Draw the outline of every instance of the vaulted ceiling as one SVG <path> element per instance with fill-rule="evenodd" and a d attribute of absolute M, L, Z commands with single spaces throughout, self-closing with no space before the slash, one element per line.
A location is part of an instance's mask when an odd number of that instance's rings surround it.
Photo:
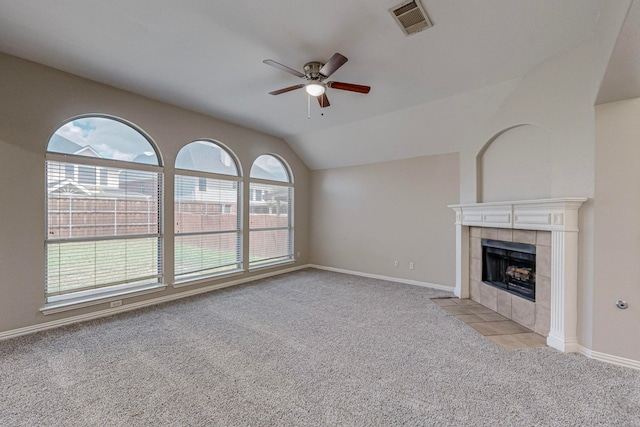
<path fill-rule="evenodd" d="M 457 138 L 455 126 L 442 127 L 451 117 L 464 116 L 469 122 L 480 121 L 498 107 L 518 80 L 539 64 L 584 41 L 594 33 L 601 8 L 608 0 L 425 0 L 421 1 L 435 26 L 407 38 L 387 10 L 400 2 L 393 0 L 327 0 L 320 2 L 297 0 L 176 1 L 172 0 L 0 0 L 0 50 L 5 52 L 104 83 L 284 138 L 312 169 L 367 163 L 448 151 L 446 146 L 430 146 L 427 132 L 451 132 L 450 138 Z M 337 51 L 350 59 L 330 80 L 371 85 L 370 95 L 327 89 L 331 105 L 321 111 L 314 99 L 311 105 L 311 119 L 307 118 L 307 97 L 302 89 L 271 97 L 268 92 L 302 82 L 294 76 L 261 63 L 269 58 L 300 71 L 307 61 L 325 62 Z M 396 130 L 408 132 L 398 139 Z M 601 92 L 600 99 L 610 99 Z"/>

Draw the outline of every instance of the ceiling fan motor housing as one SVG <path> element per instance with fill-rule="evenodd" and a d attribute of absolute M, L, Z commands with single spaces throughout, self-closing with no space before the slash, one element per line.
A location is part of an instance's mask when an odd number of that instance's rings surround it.
<path fill-rule="evenodd" d="M 305 75 L 308 80 L 321 80 L 325 77 L 320 74 L 320 71 L 324 64 L 320 62 L 310 62 L 304 65 L 304 71 Z"/>

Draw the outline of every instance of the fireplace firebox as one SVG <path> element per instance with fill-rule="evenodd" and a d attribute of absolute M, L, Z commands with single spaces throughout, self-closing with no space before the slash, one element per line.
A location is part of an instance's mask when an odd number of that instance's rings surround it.
<path fill-rule="evenodd" d="M 482 268 L 482 278 L 483 282 L 524 298 L 531 301 L 535 302 L 536 249 L 535 245 L 486 239 L 482 239 L 482 251 L 483 255 Z"/>

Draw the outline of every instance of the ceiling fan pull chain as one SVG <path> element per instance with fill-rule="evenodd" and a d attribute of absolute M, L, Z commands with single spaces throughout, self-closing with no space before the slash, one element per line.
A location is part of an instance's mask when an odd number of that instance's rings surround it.
<path fill-rule="evenodd" d="M 308 119 L 310 119 L 310 106 L 311 102 L 310 101 L 311 95 L 308 94 L 307 96 L 308 100 Z"/>

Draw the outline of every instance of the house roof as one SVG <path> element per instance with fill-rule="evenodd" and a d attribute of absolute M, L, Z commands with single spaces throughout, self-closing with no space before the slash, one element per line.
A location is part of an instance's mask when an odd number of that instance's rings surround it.
<path fill-rule="evenodd" d="M 150 196 L 142 192 L 134 191 L 130 189 L 122 189 L 118 187 L 111 187 L 98 185 L 84 184 L 79 183 L 72 179 L 64 179 L 48 182 L 48 195 L 57 194 L 64 197 L 76 197 L 80 198 L 87 197 L 94 199 L 134 199 L 147 200 Z"/>
<path fill-rule="evenodd" d="M 460 126 L 451 125 L 461 118 L 471 124 L 482 121 L 506 99 L 516 82 L 539 65 L 595 36 L 605 8 L 627 9 L 631 0 L 521 0 L 444 1 L 421 0 L 435 26 L 407 38 L 389 13 L 394 1 L 349 0 L 327 0 L 315 6 L 289 0 L 220 2 L 205 0 L 185 2 L 162 2 L 162 6 L 149 8 L 147 2 L 82 0 L 69 0 L 51 7 L 49 0 L 35 0 L 28 2 L 0 2 L 0 50 L 68 72 L 284 138 L 311 169 L 366 163 L 451 151 L 452 147 L 432 145 L 431 133 L 446 133 L 450 142 L 462 137 Z M 261 63 L 269 58 L 300 71 L 309 60 L 325 62 L 337 51 L 350 60 L 329 79 L 372 86 L 371 93 L 367 95 L 328 88 L 331 106 L 321 111 L 314 101 L 311 105 L 311 119 L 307 119 L 307 97 L 302 89 L 271 97 L 268 92 L 302 82 L 297 77 Z M 358 142 L 366 139 L 366 150 Z"/>
<path fill-rule="evenodd" d="M 225 163 L 221 157 L 229 155 L 226 152 L 210 143 L 200 143 L 196 142 L 188 145 L 180 151 L 177 162 L 179 168 L 236 176 L 238 175 L 237 168 L 233 160 L 229 158 L 229 161 Z"/>
<path fill-rule="evenodd" d="M 83 147 L 80 145 L 67 139 L 56 133 L 50 138 L 47 148 L 48 152 L 49 151 L 68 154 L 69 153 L 74 153 L 80 151 Z"/>
<path fill-rule="evenodd" d="M 260 166 L 256 164 L 254 164 L 251 169 L 251 177 L 254 178 L 267 180 L 278 181 L 283 181 L 270 172 Z"/>
<path fill-rule="evenodd" d="M 102 157 L 94 148 L 89 145 L 85 145 L 83 146 L 72 141 L 64 137 L 57 133 L 55 133 L 50 139 L 47 147 L 47 151 L 66 154 L 73 154 L 88 157 Z"/>

